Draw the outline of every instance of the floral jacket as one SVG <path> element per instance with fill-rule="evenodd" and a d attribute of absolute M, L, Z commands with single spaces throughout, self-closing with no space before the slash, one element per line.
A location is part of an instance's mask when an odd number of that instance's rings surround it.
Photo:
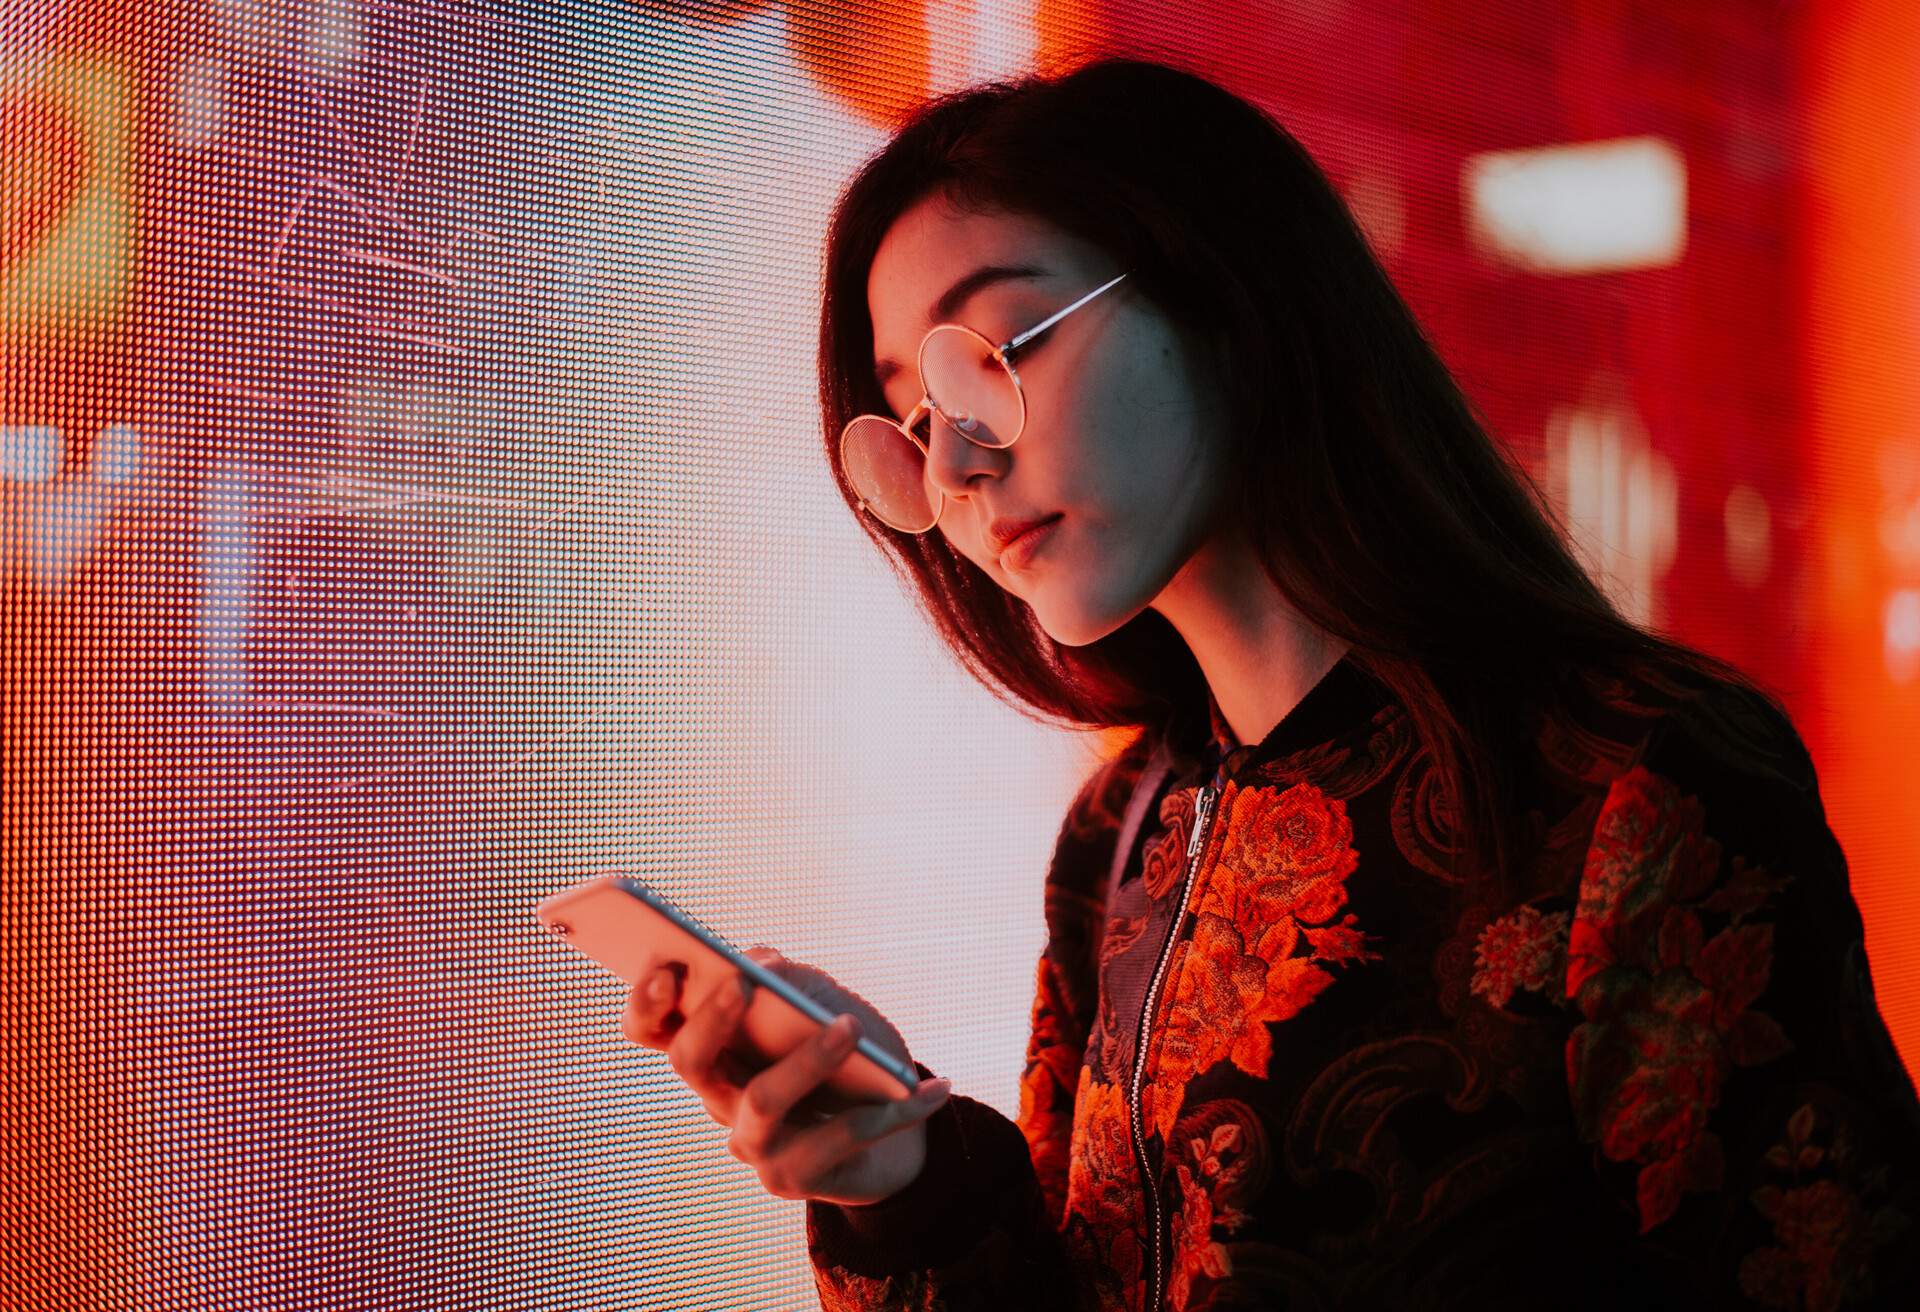
<path fill-rule="evenodd" d="M 1826 824 L 1810 760 L 1793 726 L 1746 695 L 1607 681 L 1586 712 L 1536 715 L 1520 797 L 1529 895 L 1506 905 L 1447 875 L 1450 825 L 1404 707 L 1348 655 L 1255 747 L 1240 746 L 1212 707 L 1211 742 L 1185 755 L 1141 742 L 1093 774 L 1070 808 L 1053 857 L 1018 1121 L 957 1093 L 928 1121 L 928 1165 L 908 1189 L 866 1208 L 807 1203 L 807 1239 L 823 1308 L 1323 1309 L 1328 1308 L 1920 1308 L 1920 1103 L 1878 1012 L 1843 854 Z M 1751 770 L 1679 706 L 1705 706 L 1802 781 L 1797 788 Z M 1146 818 L 1130 851 L 1115 854 L 1124 813 L 1144 772 Z"/>

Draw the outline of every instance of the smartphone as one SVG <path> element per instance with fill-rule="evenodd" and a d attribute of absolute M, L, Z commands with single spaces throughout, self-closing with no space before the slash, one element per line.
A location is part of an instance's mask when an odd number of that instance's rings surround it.
<path fill-rule="evenodd" d="M 757 985 L 730 1048 L 756 1070 L 777 1061 L 834 1020 L 837 1013 L 805 994 L 781 976 L 752 959 L 654 889 L 629 876 L 609 875 L 596 878 L 542 900 L 535 908 L 535 917 L 559 938 L 633 987 L 647 964 L 682 963 L 685 967 L 679 1010 L 689 1016 L 699 1009 L 714 989 L 731 984 L 735 971 L 744 973 Z M 894 1101 L 913 1093 L 920 1081 L 919 1072 L 863 1035 L 824 1086 L 851 1101 Z"/>

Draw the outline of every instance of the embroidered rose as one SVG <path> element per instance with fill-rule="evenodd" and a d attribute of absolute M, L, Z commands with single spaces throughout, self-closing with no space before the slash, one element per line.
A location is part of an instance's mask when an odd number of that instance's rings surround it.
<path fill-rule="evenodd" d="M 1068 1178 L 1067 1211 L 1085 1216 L 1098 1234 L 1114 1229 L 1131 1229 L 1140 1202 L 1137 1173 L 1130 1138 L 1125 1089 L 1093 1080 L 1091 1072 L 1082 1066 L 1075 1101 L 1072 1140 L 1074 1147 Z"/>
<path fill-rule="evenodd" d="M 1242 1125 L 1229 1121 L 1212 1126 L 1210 1133 L 1186 1136 L 1186 1148 L 1190 1160 L 1182 1165 L 1182 1171 L 1190 1170 L 1193 1178 L 1204 1185 L 1209 1194 L 1215 1224 L 1230 1233 L 1246 1223 L 1249 1216 L 1222 1199 L 1241 1184 L 1247 1168 L 1245 1156 L 1247 1134 Z M 1222 1105 L 1216 1101 L 1205 1106 L 1214 1107 Z M 1244 1108 L 1244 1104 L 1232 1104 Z"/>
<path fill-rule="evenodd" d="M 1176 1167 L 1181 1201 L 1180 1211 L 1174 1220 L 1172 1251 L 1173 1260 L 1167 1291 L 1171 1306 L 1176 1309 L 1186 1309 L 1194 1279 L 1203 1276 L 1218 1280 L 1231 1274 L 1232 1266 L 1226 1248 L 1211 1238 L 1215 1217 L 1212 1194 L 1207 1181 L 1183 1164 Z"/>
<path fill-rule="evenodd" d="M 1566 996 L 1576 999 L 1586 981 L 1617 964 L 1653 965 L 1655 931 L 1668 908 L 1703 896 L 1719 859 L 1718 845 L 1701 831 L 1702 812 L 1696 799 L 1682 799 L 1663 782 L 1638 767 L 1614 782 L 1599 818 L 1582 876 L 1575 919 L 1571 926 Z"/>
<path fill-rule="evenodd" d="M 1346 899 L 1344 881 L 1357 867 L 1358 855 L 1352 846 L 1352 828 L 1343 802 L 1330 798 L 1314 785 L 1304 783 L 1279 791 L 1258 788 L 1229 790 L 1220 803 L 1227 811 L 1220 863 L 1237 875 L 1233 887 L 1251 899 L 1242 916 L 1234 917 L 1244 930 L 1249 916 L 1260 926 L 1285 916 L 1310 925 L 1327 921 Z"/>
<path fill-rule="evenodd" d="M 1259 1195 L 1268 1182 L 1269 1159 L 1260 1112 L 1232 1097 L 1208 1100 L 1182 1116 L 1171 1136 L 1161 1184 L 1163 1204 L 1171 1217 L 1172 1249 L 1168 1293 L 1172 1307 L 1211 1306 L 1212 1283 L 1232 1277 L 1235 1269 L 1227 1245 L 1215 1239 L 1216 1232 L 1230 1236 L 1251 1220 L 1241 1206 Z"/>
<path fill-rule="evenodd" d="M 1344 805 L 1304 782 L 1282 791 L 1228 785 L 1220 800 L 1223 816 L 1220 854 L 1197 901 L 1192 936 L 1178 944 L 1168 972 L 1168 996 L 1148 1066 L 1155 1074 L 1143 1093 L 1143 1116 L 1163 1138 L 1178 1118 L 1186 1084 L 1196 1075 L 1227 1059 L 1253 1078 L 1265 1079 L 1272 1050 L 1267 1024 L 1291 1019 L 1334 980 L 1323 966 L 1376 959 L 1350 914 L 1339 925 L 1323 926 L 1345 902 L 1344 879 L 1358 864 Z M 1304 935 L 1307 952 L 1295 955 Z"/>
<path fill-rule="evenodd" d="M 1197 917 L 1191 939 L 1178 945 L 1168 974 L 1173 984 L 1149 1064 L 1155 1075 L 1143 1091 L 1143 1114 L 1148 1125 L 1165 1136 L 1178 1116 L 1186 1083 L 1195 1075 L 1228 1058 L 1246 1072 L 1263 1078 L 1271 1052 L 1265 1019 L 1283 1020 L 1297 1012 L 1333 979 L 1304 957 L 1271 963 L 1247 952 L 1237 931 L 1223 917 L 1203 912 Z"/>
<path fill-rule="evenodd" d="M 1721 905 L 1750 912 L 1765 877 L 1744 876 L 1741 894 L 1711 893 L 1720 864 L 1720 845 L 1704 833 L 1704 810 L 1696 798 L 1682 796 L 1674 783 L 1637 765 L 1614 780 L 1597 822 L 1569 935 L 1565 992 L 1586 1019 L 1570 1034 L 1566 1047 L 1567 1078 L 1579 1132 L 1613 1161 L 1639 1163 L 1637 1198 L 1642 1234 L 1672 1215 L 1685 1191 L 1719 1188 L 1723 1178 L 1722 1145 L 1706 1122 L 1732 1069 L 1772 1060 L 1792 1047 L 1774 1020 L 1748 1009 L 1765 989 L 1772 961 L 1772 925 L 1734 924 L 1707 940 L 1698 913 Z"/>
<path fill-rule="evenodd" d="M 1566 967 L 1566 937 L 1570 916 L 1566 911 L 1544 915 L 1532 906 L 1524 906 L 1492 922 L 1482 931 L 1475 948 L 1476 967 L 1469 989 L 1496 1007 L 1505 1007 L 1517 989 L 1544 990 L 1564 978 Z"/>
<path fill-rule="evenodd" d="M 1743 1294 L 1763 1305 L 1826 1312 L 1866 1298 L 1874 1292 L 1861 1275 L 1870 1269 L 1873 1252 L 1910 1229 L 1910 1218 L 1890 1205 L 1870 1209 L 1855 1184 L 1856 1164 L 1844 1121 L 1834 1127 L 1829 1145 L 1819 1142 L 1817 1112 L 1811 1103 L 1801 1105 L 1787 1120 L 1784 1139 L 1769 1150 L 1765 1162 L 1785 1183 L 1764 1185 L 1751 1192 L 1752 1204 L 1771 1221 L 1776 1243 L 1750 1253 L 1741 1263 L 1738 1276 Z M 1885 1166 L 1869 1174 L 1876 1184 L 1884 1182 Z"/>
<path fill-rule="evenodd" d="M 1082 1066 L 1076 1096 L 1066 1211 L 1068 1246 L 1077 1271 L 1103 1307 L 1123 1307 L 1126 1292 L 1135 1287 L 1145 1269 L 1146 1255 L 1136 1224 L 1143 1205 L 1133 1154 L 1124 1088 L 1095 1081 L 1090 1071 Z"/>

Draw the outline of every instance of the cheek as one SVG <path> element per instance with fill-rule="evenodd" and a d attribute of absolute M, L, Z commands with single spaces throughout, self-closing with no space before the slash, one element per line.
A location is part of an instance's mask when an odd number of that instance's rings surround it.
<path fill-rule="evenodd" d="M 1161 423 L 1138 411 L 1133 416 L 1118 415 L 1106 434 L 1110 441 L 1087 481 L 1072 483 L 1081 511 L 1070 540 L 1064 537 L 1054 557 L 1059 567 L 1047 581 L 1049 586 L 1067 585 L 1081 594 L 1085 605 L 1098 610 L 1128 611 L 1150 601 L 1203 538 L 1213 517 L 1209 492 L 1219 475 L 1184 416 Z"/>
<path fill-rule="evenodd" d="M 942 516 L 939 531 L 950 548 L 982 569 L 989 569 L 989 560 L 971 527 L 963 528 L 949 528 L 949 517 L 957 524 L 965 512 L 949 503 Z"/>
<path fill-rule="evenodd" d="M 1062 462 L 1055 470 L 1064 510 L 1077 510 L 1088 527 L 1105 526 L 1113 535 L 1112 547 L 1125 549 L 1138 535 L 1151 534 L 1165 513 L 1179 486 L 1178 473 L 1166 448 L 1171 435 L 1144 412 L 1121 405 L 1103 406 L 1086 412 L 1060 453 Z"/>
<path fill-rule="evenodd" d="M 1171 399 L 1171 387 L 1159 361 L 1125 353 L 1075 391 L 1054 420 L 1061 438 L 1047 453 L 1050 474 L 1065 497 L 1087 503 L 1087 508 L 1130 517 L 1164 503 L 1172 489 L 1169 479 L 1176 474 L 1186 439 L 1184 417 Z"/>
<path fill-rule="evenodd" d="M 1097 405 L 1067 413 L 1061 421 L 1030 416 L 1031 449 L 1023 454 L 1026 466 L 1014 481 L 1020 507 L 1042 513 L 1062 512 L 1080 524 L 1101 522 L 1133 499 L 1126 449 L 1133 439 L 1125 430 L 1129 417 Z"/>

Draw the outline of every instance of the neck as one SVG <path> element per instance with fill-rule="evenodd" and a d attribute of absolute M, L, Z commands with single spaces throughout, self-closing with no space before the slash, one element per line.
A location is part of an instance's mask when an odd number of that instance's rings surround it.
<path fill-rule="evenodd" d="M 1351 646 L 1307 621 L 1287 602 L 1243 536 L 1221 534 L 1198 549 L 1152 604 L 1179 632 L 1195 656 L 1223 716 L 1243 745 L 1261 742 Z"/>

